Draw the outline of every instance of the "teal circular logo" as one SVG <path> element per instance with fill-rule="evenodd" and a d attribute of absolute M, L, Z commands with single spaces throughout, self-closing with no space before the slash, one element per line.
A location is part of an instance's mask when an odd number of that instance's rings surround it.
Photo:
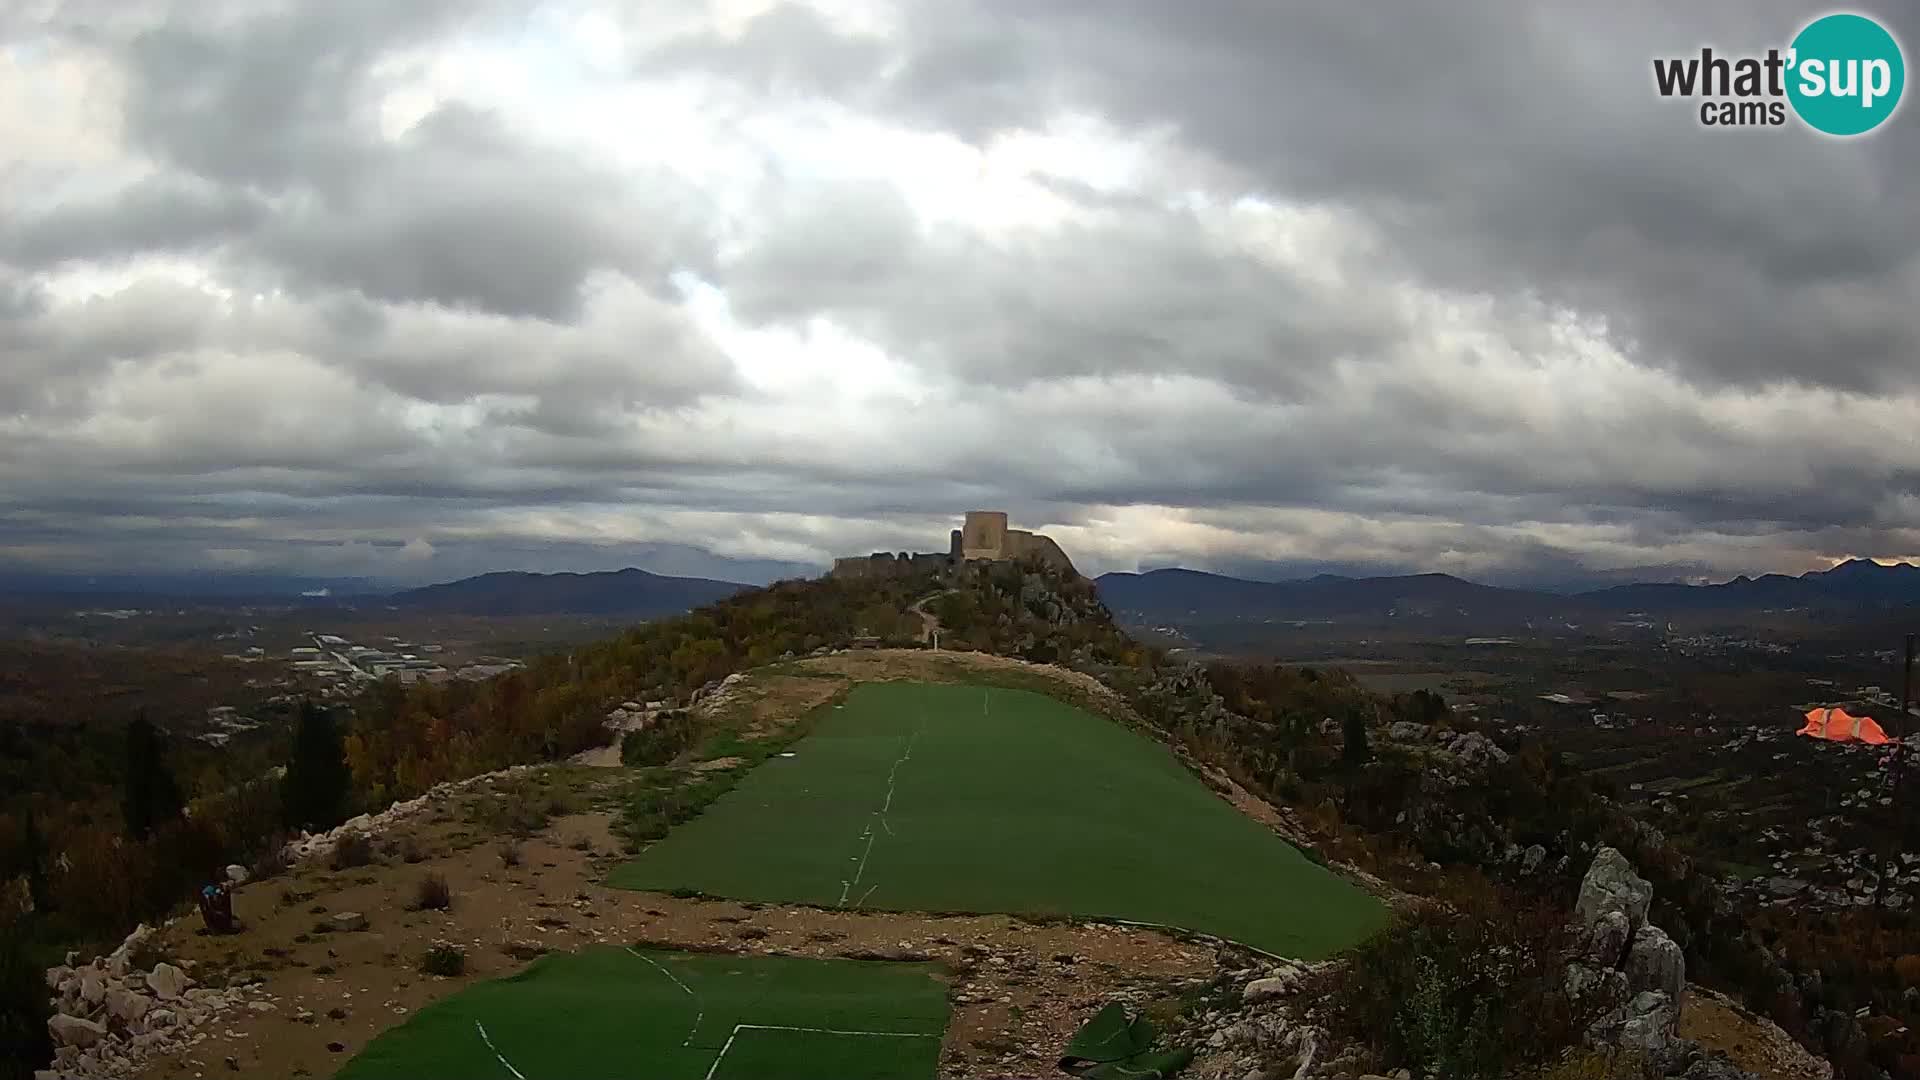
<path fill-rule="evenodd" d="M 1887 119 L 1897 107 L 1904 87 L 1904 60 L 1894 37 L 1874 20 L 1856 14 L 1842 13 L 1823 16 L 1804 27 L 1791 43 L 1788 96 L 1797 114 L 1810 126 L 1829 135 L 1848 136 L 1869 132 Z"/>

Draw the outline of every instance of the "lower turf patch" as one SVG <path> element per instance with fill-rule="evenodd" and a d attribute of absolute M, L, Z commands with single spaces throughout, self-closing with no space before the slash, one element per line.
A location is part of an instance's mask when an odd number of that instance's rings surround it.
<path fill-rule="evenodd" d="M 949 1010 L 937 965 L 704 954 L 601 946 L 575 954 L 549 954 L 515 977 L 475 985 L 424 1010 L 404 1025 L 381 1035 L 336 1075 L 336 1080 L 414 1080 L 492 1078 L 535 1080 L 645 1077 L 651 1080 L 766 1080 L 934 1078 Z"/>
<path fill-rule="evenodd" d="M 1039 694 L 978 686 L 878 683 L 857 686 L 842 705 L 828 707 L 808 736 L 747 775 L 737 787 L 610 875 L 610 885 L 649 890 L 693 889 L 713 896 L 856 909 L 986 912 L 1116 918 L 1204 931 L 1284 955 L 1316 959 L 1350 946 L 1385 924 L 1386 910 L 1368 894 L 1326 870 L 1207 790 L 1163 746 L 1100 717 Z"/>

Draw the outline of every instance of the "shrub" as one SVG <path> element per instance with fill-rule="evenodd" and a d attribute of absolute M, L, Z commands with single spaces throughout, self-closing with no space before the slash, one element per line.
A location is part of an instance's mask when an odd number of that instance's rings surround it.
<path fill-rule="evenodd" d="M 410 834 L 400 840 L 399 852 L 403 861 L 408 864 L 418 864 L 424 860 L 425 855 L 416 837 Z"/>
<path fill-rule="evenodd" d="M 430 872 L 419 882 L 414 906 L 415 910 L 450 910 L 452 900 L 450 888 L 444 876 L 436 872 Z"/>
<path fill-rule="evenodd" d="M 1329 976 L 1332 985 L 1323 988 L 1331 1003 L 1335 1027 L 1370 1046 L 1388 1068 L 1403 1067 L 1456 1080 L 1486 1080 L 1509 1075 L 1536 1074 L 1576 1046 L 1590 1018 L 1565 996 L 1564 966 L 1571 942 L 1561 912 L 1476 886 L 1457 888 L 1452 908 L 1433 903 L 1414 911 L 1355 951 L 1351 964 Z"/>
<path fill-rule="evenodd" d="M 30 954 L 25 927 L 10 921 L 0 926 L 0 1080 L 27 1080 L 34 1070 L 50 1060 L 53 1053 L 46 1026 L 50 1011 L 44 978 L 44 969 Z"/>
<path fill-rule="evenodd" d="M 1627 1053 L 1606 1054 L 1593 1050 L 1582 1049 L 1569 1052 L 1558 1062 L 1540 1074 L 1541 1080 L 1641 1080 L 1646 1074 L 1647 1065 L 1641 1056 Z"/>
<path fill-rule="evenodd" d="M 418 968 L 420 974 L 449 977 L 457 977 L 465 973 L 466 955 L 463 948 L 447 943 L 435 943 L 423 956 Z"/>
<path fill-rule="evenodd" d="M 498 793 L 482 801 L 475 809 L 475 821 L 488 831 L 525 838 L 545 828 L 549 821 L 545 802 L 533 800 L 523 788 Z"/>
<path fill-rule="evenodd" d="M 249 872 L 251 880 L 258 881 L 270 880 L 288 872 L 292 867 L 283 842 L 276 838 L 274 842 L 269 843 L 260 855 L 254 860 Z"/>
<path fill-rule="evenodd" d="M 502 845 L 499 851 L 499 858 L 504 868 L 513 868 L 521 865 L 521 852 L 518 844 L 510 842 Z"/>
<path fill-rule="evenodd" d="M 349 831 L 342 835 L 337 842 L 331 858 L 331 866 L 333 870 L 338 871 L 369 865 L 374 861 L 375 852 L 372 841 L 364 834 L 354 831 Z"/>
<path fill-rule="evenodd" d="M 630 731 L 623 737 L 621 747 L 622 763 L 629 767 L 650 767 L 664 765 L 672 761 L 691 745 L 694 733 L 691 718 L 683 714 L 661 718 L 648 728 Z"/>

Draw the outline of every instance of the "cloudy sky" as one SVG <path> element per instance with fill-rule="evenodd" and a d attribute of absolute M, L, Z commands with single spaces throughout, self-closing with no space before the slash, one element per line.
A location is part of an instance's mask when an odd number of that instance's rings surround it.
<path fill-rule="evenodd" d="M 1841 141 L 1798 127 L 1716 132 L 1652 90 L 1652 57 L 1782 46 L 1819 8 L 1776 2 L 1339 5 L 1253 0 L 555 0 L 0 0 L 0 568 L 91 572 L 202 569 L 434 580 L 490 569 L 657 568 L 761 575 L 876 548 L 938 550 L 960 510 L 995 506 L 1055 536 L 1088 572 L 1176 564 L 1260 573 L 1435 569 L 1496 581 L 1810 570 L 1849 555 L 1920 556 L 1920 114 L 1909 101 L 1878 133 Z M 1918 43 L 1910 7 L 1861 9 Z"/>

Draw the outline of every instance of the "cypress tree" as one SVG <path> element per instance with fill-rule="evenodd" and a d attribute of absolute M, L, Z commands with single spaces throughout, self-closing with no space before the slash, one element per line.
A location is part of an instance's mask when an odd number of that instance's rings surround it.
<path fill-rule="evenodd" d="M 45 844 L 38 827 L 35 811 L 30 806 L 26 811 L 23 828 L 22 845 L 26 864 L 26 874 L 30 897 L 36 912 L 43 913 L 49 910 L 51 902 L 46 873 L 46 857 Z"/>
<path fill-rule="evenodd" d="M 351 778 L 342 739 L 331 711 L 311 702 L 302 704 L 291 752 L 281 789 L 284 820 L 289 827 L 318 831 L 329 829 L 345 820 Z"/>
<path fill-rule="evenodd" d="M 128 725 L 126 740 L 126 767 L 122 806 L 127 834 L 137 839 L 145 839 L 156 826 L 172 821 L 180 815 L 184 802 L 180 788 L 165 761 L 164 744 L 158 729 L 142 714 Z"/>

